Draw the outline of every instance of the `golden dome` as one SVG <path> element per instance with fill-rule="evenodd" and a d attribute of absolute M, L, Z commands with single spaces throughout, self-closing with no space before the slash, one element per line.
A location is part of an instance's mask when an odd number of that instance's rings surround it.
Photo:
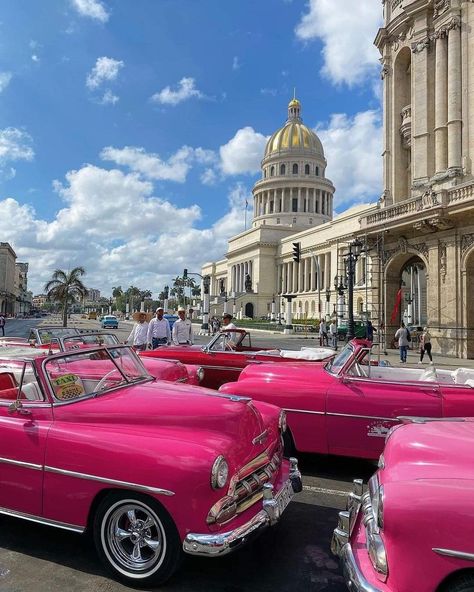
<path fill-rule="evenodd" d="M 284 126 L 275 132 L 268 141 L 265 149 L 264 158 L 278 153 L 282 151 L 301 150 L 312 152 L 314 156 L 324 158 L 324 153 L 322 144 L 315 132 L 302 123 L 300 115 L 301 103 L 295 96 L 288 104 L 288 119 Z"/>
<path fill-rule="evenodd" d="M 281 128 L 274 133 L 270 138 L 267 143 L 264 156 L 266 157 L 281 151 L 294 150 L 307 150 L 312 152 L 316 155 L 324 158 L 324 153 L 321 141 L 314 132 L 301 122 L 295 121 L 289 121 Z"/>

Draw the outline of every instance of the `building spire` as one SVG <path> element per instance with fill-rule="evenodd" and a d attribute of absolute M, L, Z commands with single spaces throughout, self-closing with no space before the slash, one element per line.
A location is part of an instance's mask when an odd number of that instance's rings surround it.
<path fill-rule="evenodd" d="M 288 121 L 295 121 L 302 122 L 300 115 L 301 109 L 301 105 L 300 101 L 296 97 L 296 88 L 294 88 L 294 94 L 293 99 L 289 102 L 288 107 Z"/>

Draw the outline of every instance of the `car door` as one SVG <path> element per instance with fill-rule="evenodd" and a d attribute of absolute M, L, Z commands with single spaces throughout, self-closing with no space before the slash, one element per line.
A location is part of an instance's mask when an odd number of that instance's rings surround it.
<path fill-rule="evenodd" d="M 369 364 L 363 367 L 367 375 L 357 375 L 352 366 L 358 361 L 354 360 L 329 386 L 326 405 L 328 448 L 330 454 L 371 458 L 377 458 L 383 450 L 386 435 L 389 429 L 398 422 L 396 417 L 407 416 L 442 417 L 442 401 L 439 386 L 436 382 L 424 382 L 408 378 L 409 374 L 403 375 L 403 372 L 410 372 L 410 369 L 400 369 L 402 380 L 395 381 L 374 377 L 375 371 L 370 375 Z"/>
<path fill-rule="evenodd" d="M 42 515 L 42 494 L 44 463 L 46 442 L 48 431 L 52 423 L 52 408 L 49 402 L 39 400 L 31 401 L 23 398 L 19 399 L 21 406 L 15 408 L 16 398 L 12 395 L 14 390 L 18 391 L 18 387 L 0 390 L 0 508 L 38 516 Z"/>

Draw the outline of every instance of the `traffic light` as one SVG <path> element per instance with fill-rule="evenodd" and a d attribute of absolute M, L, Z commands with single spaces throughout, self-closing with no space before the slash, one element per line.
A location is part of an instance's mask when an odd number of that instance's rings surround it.
<path fill-rule="evenodd" d="M 183 279 L 187 279 L 188 275 L 188 271 L 185 267 L 183 274 Z"/>
<path fill-rule="evenodd" d="M 301 262 L 300 261 L 301 251 L 301 245 L 299 242 L 296 242 L 292 243 L 293 247 L 293 261 L 297 263 Z"/>

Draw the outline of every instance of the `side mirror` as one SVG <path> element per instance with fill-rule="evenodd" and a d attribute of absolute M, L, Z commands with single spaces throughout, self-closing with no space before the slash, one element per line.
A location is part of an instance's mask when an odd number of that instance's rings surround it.
<path fill-rule="evenodd" d="M 23 415 L 31 415 L 31 411 L 27 409 L 24 409 L 21 400 L 17 399 L 13 403 L 9 405 L 8 409 L 8 413 L 10 414 L 17 413 Z"/>

